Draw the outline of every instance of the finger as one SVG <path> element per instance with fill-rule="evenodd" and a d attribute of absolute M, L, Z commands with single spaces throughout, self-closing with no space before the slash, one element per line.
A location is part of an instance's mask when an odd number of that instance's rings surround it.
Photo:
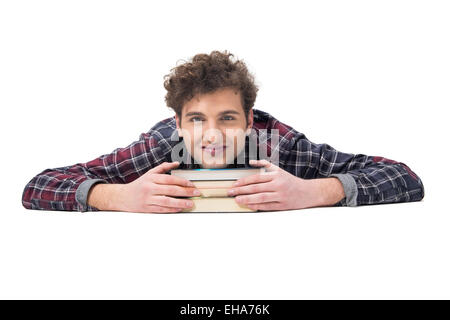
<path fill-rule="evenodd" d="M 245 177 L 238 179 L 233 185 L 233 187 L 242 186 L 252 184 L 262 183 L 272 181 L 274 178 L 274 174 L 270 173 L 271 174 L 255 174 Z"/>
<path fill-rule="evenodd" d="M 228 190 L 228 195 L 230 196 L 234 196 L 242 194 L 254 194 L 264 192 L 273 192 L 274 187 L 269 183 L 258 183 L 256 184 L 252 184 L 246 185 L 239 187 L 234 187 Z"/>
<path fill-rule="evenodd" d="M 176 176 L 169 175 L 167 174 L 156 174 L 152 175 L 152 181 L 155 183 L 163 185 L 177 185 L 185 187 L 194 187 L 194 184 L 190 181 L 186 179 Z"/>
<path fill-rule="evenodd" d="M 164 195 L 176 197 L 191 197 L 200 196 L 201 192 L 197 189 L 194 187 L 184 187 L 173 185 L 158 185 L 157 190 L 155 190 L 155 194 L 160 195 Z"/>
<path fill-rule="evenodd" d="M 145 209 L 145 213 L 173 213 L 180 212 L 184 209 L 182 208 L 176 208 L 168 207 L 153 205 L 147 205 Z"/>
<path fill-rule="evenodd" d="M 278 193 L 274 192 L 262 192 L 264 193 L 260 193 L 248 195 L 242 195 L 235 197 L 236 202 L 240 204 L 246 205 L 251 204 L 259 204 L 264 203 L 275 202 L 279 200 L 278 195 Z"/>
<path fill-rule="evenodd" d="M 252 166 L 259 167 L 265 167 L 266 169 L 266 171 L 276 171 L 279 167 L 264 159 L 260 160 L 249 160 L 249 164 Z"/>
<path fill-rule="evenodd" d="M 179 166 L 180 163 L 177 161 L 173 162 L 164 162 L 157 166 L 149 170 L 147 173 L 155 174 L 156 173 L 164 173 L 170 170 L 174 169 Z"/>
<path fill-rule="evenodd" d="M 149 199 L 148 204 L 151 205 L 155 205 L 167 207 L 178 208 L 189 208 L 193 206 L 193 201 L 188 199 L 178 199 L 167 196 L 161 195 L 157 195 L 159 196 L 153 196 Z"/>
<path fill-rule="evenodd" d="M 270 203 L 255 204 L 251 204 L 247 205 L 247 207 L 253 210 L 266 211 L 277 211 L 282 210 L 281 203 L 279 202 L 268 202 Z"/>

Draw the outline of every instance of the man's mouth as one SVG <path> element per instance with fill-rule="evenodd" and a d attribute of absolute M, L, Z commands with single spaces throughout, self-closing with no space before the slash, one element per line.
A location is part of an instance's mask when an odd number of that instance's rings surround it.
<path fill-rule="evenodd" d="M 211 156 L 215 156 L 217 154 L 223 153 L 227 147 L 223 145 L 219 146 L 202 146 L 202 150 L 207 153 L 211 155 Z"/>

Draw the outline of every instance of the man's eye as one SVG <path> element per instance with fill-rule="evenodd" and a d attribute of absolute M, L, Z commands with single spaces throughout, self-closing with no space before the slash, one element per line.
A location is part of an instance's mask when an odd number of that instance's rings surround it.
<path fill-rule="evenodd" d="M 189 120 L 192 122 L 202 121 L 203 120 L 199 117 L 193 117 Z"/>
<path fill-rule="evenodd" d="M 221 119 L 226 120 L 234 120 L 234 117 L 230 116 L 225 116 Z"/>

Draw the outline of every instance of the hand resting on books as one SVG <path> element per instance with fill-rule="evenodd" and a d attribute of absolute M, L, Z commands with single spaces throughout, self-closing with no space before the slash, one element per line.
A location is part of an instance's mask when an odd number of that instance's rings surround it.
<path fill-rule="evenodd" d="M 291 174 L 266 160 L 250 160 L 250 165 L 258 167 L 266 167 L 266 172 L 245 177 L 237 180 L 232 188 L 228 190 L 228 196 L 235 196 L 235 200 L 240 204 L 245 205 L 251 209 L 266 211 L 289 210 L 331 205 L 339 201 L 345 196 L 344 191 L 337 178 L 317 179 L 302 179 Z"/>
<path fill-rule="evenodd" d="M 173 197 L 191 197 L 198 196 L 200 193 L 189 180 L 178 177 L 165 174 L 167 172 L 178 167 L 180 162 L 165 162 L 151 169 L 137 179 L 129 183 L 121 185 L 117 185 L 118 189 L 113 198 L 113 206 L 112 210 L 134 212 L 150 213 L 179 212 L 186 208 L 193 207 L 193 201 L 186 199 L 177 199 Z"/>

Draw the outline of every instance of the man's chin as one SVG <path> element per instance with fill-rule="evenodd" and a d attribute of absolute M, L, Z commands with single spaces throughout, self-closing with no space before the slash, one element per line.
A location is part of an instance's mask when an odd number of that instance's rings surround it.
<path fill-rule="evenodd" d="M 231 159 L 224 157 L 216 157 L 214 158 L 209 156 L 205 156 L 201 157 L 201 156 L 197 158 L 194 157 L 196 163 L 202 168 L 208 169 L 212 169 L 217 168 L 217 169 L 222 168 L 226 168 L 229 164 L 233 164 L 234 163 L 234 159 L 235 158 Z"/>

